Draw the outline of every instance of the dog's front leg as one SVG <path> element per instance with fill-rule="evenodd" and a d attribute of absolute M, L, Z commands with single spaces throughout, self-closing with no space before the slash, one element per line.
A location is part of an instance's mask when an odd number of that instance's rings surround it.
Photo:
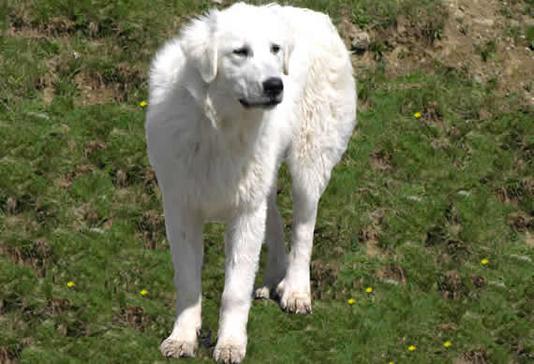
<path fill-rule="evenodd" d="M 201 326 L 201 272 L 203 255 L 202 236 L 202 221 L 190 211 L 179 209 L 175 200 L 171 201 L 168 197 L 164 195 L 164 205 L 167 235 L 169 240 L 174 268 L 174 282 L 177 290 L 176 303 L 176 320 L 171 335 L 162 343 L 160 348 L 163 355 L 169 357 L 194 356 L 198 345 L 197 333 Z"/>
<path fill-rule="evenodd" d="M 246 329 L 251 302 L 254 280 L 257 269 L 261 246 L 265 234 L 266 214 L 266 201 L 252 211 L 241 211 L 229 224 L 226 236 L 225 285 L 222 297 L 217 344 L 214 353 L 214 357 L 218 362 L 227 363 L 239 363 L 245 356 L 247 340 Z"/>

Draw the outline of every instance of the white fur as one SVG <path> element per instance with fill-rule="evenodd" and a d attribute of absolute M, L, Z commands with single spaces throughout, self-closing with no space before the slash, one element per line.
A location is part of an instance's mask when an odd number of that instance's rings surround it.
<path fill-rule="evenodd" d="M 331 171 L 345 150 L 355 124 L 356 94 L 349 55 L 327 15 L 294 7 L 271 5 L 257 7 L 239 3 L 223 11 L 213 11 L 193 21 L 183 29 L 179 37 L 168 42 L 158 53 L 153 62 L 150 74 L 150 95 L 146 127 L 149 158 L 155 169 L 162 193 L 167 234 L 170 243 L 175 271 L 174 279 L 177 291 L 177 317 L 171 334 L 160 346 L 165 356 L 193 356 L 197 346 L 197 332 L 201 326 L 201 271 L 203 251 L 202 230 L 204 222 L 215 220 L 227 222 L 225 277 L 217 344 L 213 355 L 218 362 L 239 363 L 245 355 L 247 339 L 246 327 L 261 245 L 264 240 L 269 244 L 265 286 L 256 291 L 257 296 L 267 296 L 272 292 L 279 294 L 281 306 L 289 312 L 304 313 L 311 312 L 309 267 L 318 201 L 328 182 Z M 291 252 L 287 256 L 284 245 L 281 220 L 276 204 L 276 177 L 279 166 L 284 159 L 288 164 L 292 179 L 294 214 Z M 245 107 L 238 101 L 263 102 L 262 82 L 269 77 L 280 77 L 284 84 L 283 101 L 275 107 Z M 246 58 L 232 51 L 245 46 L 252 52 Z M 280 45 L 281 51 L 274 53 L 272 44 Z"/>

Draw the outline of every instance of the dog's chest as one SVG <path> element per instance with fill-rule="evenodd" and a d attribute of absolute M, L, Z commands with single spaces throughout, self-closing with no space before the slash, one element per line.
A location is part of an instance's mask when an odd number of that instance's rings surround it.
<path fill-rule="evenodd" d="M 189 172 L 184 175 L 187 181 L 182 185 L 186 186 L 189 202 L 199 208 L 208 219 L 219 219 L 228 217 L 232 212 L 245 206 L 254 206 L 266 198 L 274 179 L 276 162 L 276 152 L 274 146 L 261 139 L 257 140 L 253 146 L 246 145 L 237 139 L 230 143 L 226 140 L 212 140 L 208 143 L 197 142 L 190 146 L 189 157 L 182 160 L 183 168 Z"/>

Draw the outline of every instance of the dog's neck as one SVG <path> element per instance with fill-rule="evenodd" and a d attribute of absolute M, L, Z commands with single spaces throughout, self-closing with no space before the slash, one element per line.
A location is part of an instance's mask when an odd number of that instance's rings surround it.
<path fill-rule="evenodd" d="M 242 153 L 252 152 L 257 142 L 263 128 L 269 113 L 259 109 L 246 109 L 235 101 L 231 105 L 228 101 L 213 99 L 208 93 L 205 106 L 205 113 L 206 117 L 210 122 L 210 130 L 216 138 L 220 138 L 229 149 L 234 149 L 238 150 Z M 233 112 L 229 112 L 229 105 Z"/>
<path fill-rule="evenodd" d="M 208 85 L 199 80 L 185 83 L 185 88 L 195 101 L 199 110 L 202 115 L 202 133 L 211 136 L 227 145 L 228 148 L 235 148 L 242 151 L 251 150 L 265 121 L 269 117 L 269 112 L 261 109 L 246 109 L 238 103 L 232 100 L 228 100 L 228 95 L 212 94 Z"/>

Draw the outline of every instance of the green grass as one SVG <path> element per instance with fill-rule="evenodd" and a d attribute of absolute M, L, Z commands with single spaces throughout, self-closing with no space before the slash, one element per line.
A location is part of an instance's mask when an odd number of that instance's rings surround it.
<path fill-rule="evenodd" d="M 462 357 L 466 362 L 526 363 L 534 358 L 533 180 L 534 114 L 516 95 L 495 96 L 492 85 L 477 83 L 460 70 L 435 66 L 431 72 L 388 77 L 380 65 L 358 74 L 360 99 L 359 126 L 321 201 L 312 266 L 314 313 L 310 316 L 291 316 L 282 312 L 274 302 L 254 302 L 250 315 L 247 363 L 322 363 L 451 362 Z M 47 0 L 38 2 L 7 2 L 3 10 L 6 25 L 0 48 L 0 304 L 0 361 L 41 362 L 165 362 L 158 351 L 159 342 L 168 335 L 173 319 L 174 293 L 171 262 L 165 237 L 159 192 L 145 154 L 144 111 L 137 103 L 147 97 L 146 71 L 153 52 L 186 18 L 210 6 L 210 1 L 89 2 Z M 398 15 L 430 14 L 441 9 L 439 1 L 331 1 L 304 0 L 293 3 L 329 12 L 337 20 L 347 8 L 353 23 L 372 29 L 391 27 Z M 203 343 L 194 362 L 211 362 L 210 350 L 216 338 L 218 310 L 224 275 L 222 225 L 206 227 L 206 258 L 203 276 Z M 287 228 L 292 220 L 287 171 L 283 168 L 279 200 Z M 441 30 L 435 21 L 423 38 Z M 452 340 L 452 348 L 442 347 L 445 340 Z M 77 284 L 73 289 L 65 286 L 70 279 Z M 351 296 L 357 300 L 353 306 L 346 303 Z M 414 353 L 407 350 L 410 344 L 417 345 Z M 365 293 L 365 287 L 373 287 L 373 294 Z M 147 288 L 146 298 L 138 293 Z M 413 117 L 418 110 L 424 117 Z"/>

